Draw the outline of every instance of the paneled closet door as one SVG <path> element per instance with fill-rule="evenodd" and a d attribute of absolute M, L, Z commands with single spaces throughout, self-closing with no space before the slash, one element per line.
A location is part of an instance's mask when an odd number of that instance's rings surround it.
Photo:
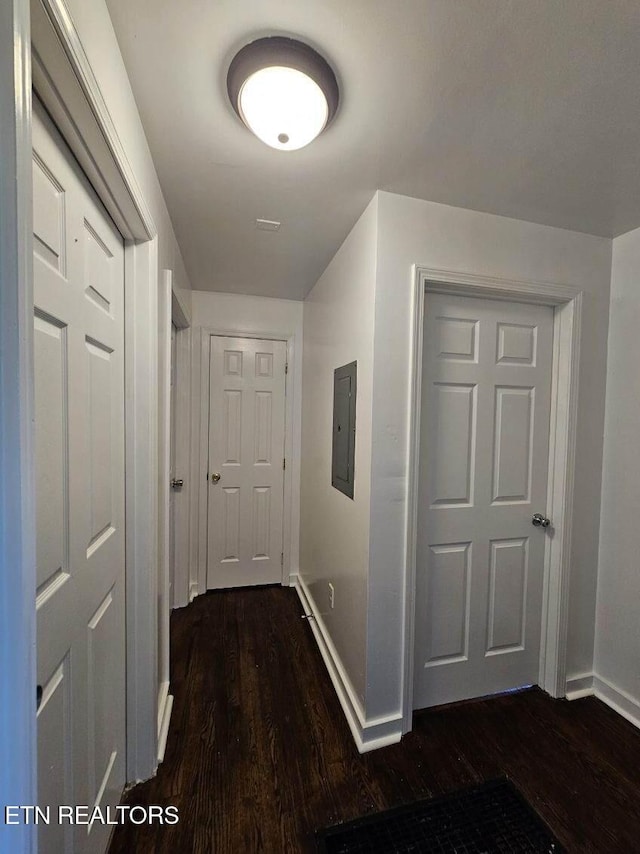
<path fill-rule="evenodd" d="M 124 372 L 124 242 L 49 118 L 36 101 L 33 124 L 36 468 L 37 508 L 37 600 L 38 682 L 42 692 L 38 715 L 38 802 L 56 812 L 59 804 L 107 807 L 118 802 L 125 780 Z M 100 825 L 71 827 L 54 823 L 39 826 L 39 854 L 105 851 L 110 828 Z"/>

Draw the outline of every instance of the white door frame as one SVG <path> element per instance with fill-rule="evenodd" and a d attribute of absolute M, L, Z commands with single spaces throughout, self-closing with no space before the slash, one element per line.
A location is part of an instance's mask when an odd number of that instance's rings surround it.
<path fill-rule="evenodd" d="M 180 492 L 179 500 L 174 500 L 174 549 L 175 569 L 171 608 L 183 607 L 189 604 L 190 582 L 190 546 L 189 542 L 190 524 L 190 508 L 192 500 L 191 477 L 191 337 L 192 333 L 189 309 L 183 302 L 179 291 L 174 283 L 172 293 L 172 305 L 171 320 L 176 329 L 175 356 L 176 360 L 173 392 L 175 396 L 175 476 L 185 480 L 185 485 Z M 172 345 L 169 340 L 169 352 Z"/>
<path fill-rule="evenodd" d="M 170 593 L 170 504 L 171 410 L 170 406 L 171 388 L 171 343 L 173 271 L 165 268 L 161 274 L 158 298 L 158 424 L 158 548 L 157 577 L 159 648 L 158 652 L 157 751 L 158 762 L 163 761 L 173 701 L 173 697 L 169 694 L 170 676 L 170 614 L 171 610 Z"/>
<path fill-rule="evenodd" d="M 149 777 L 156 767 L 155 716 L 156 597 L 153 583 L 155 560 L 155 490 L 148 487 L 156 481 L 155 396 L 157 265 L 156 229 L 63 0 L 14 0 L 0 5 L 0 204 L 3 213 L 0 223 L 0 449 L 3 476 L 0 483 L 0 682 L 3 707 L 0 731 L 0 800 L 5 804 L 35 804 L 37 800 L 35 608 L 35 507 L 33 399 L 33 345 L 31 93 L 32 80 L 38 92 L 126 240 L 125 256 L 126 348 L 125 378 L 128 400 L 126 412 L 127 584 L 127 780 Z M 37 850 L 37 829 L 33 823 L 12 827 L 10 848 L 23 854 Z M 137 313 L 150 319 L 147 325 L 134 323 Z"/>
<path fill-rule="evenodd" d="M 403 705 L 403 733 L 412 729 L 413 698 L 416 567 L 423 342 L 423 323 L 426 291 L 489 299 L 499 299 L 547 305 L 554 309 L 554 320 L 547 513 L 554 521 L 554 535 L 546 538 L 543 590 L 543 603 L 539 683 L 552 697 L 564 697 L 566 692 L 566 659 L 574 490 L 575 450 L 581 329 L 582 292 L 579 288 L 555 283 L 498 279 L 464 272 L 440 270 L 417 266 L 414 270 L 414 283 L 410 407 L 405 583 Z"/>
<path fill-rule="evenodd" d="M 207 589 L 207 541 L 208 519 L 208 493 L 206 476 L 208 461 L 210 373 L 210 337 L 214 336 L 282 341 L 286 343 L 288 372 L 285 378 L 285 458 L 287 462 L 284 475 L 283 534 L 283 547 L 282 586 L 289 586 L 294 583 L 291 576 L 292 530 L 292 495 L 294 396 L 292 392 L 294 385 L 293 371 L 295 335 L 270 331 L 240 332 L 236 330 L 201 327 L 199 346 L 200 388 L 198 414 L 200 427 L 194 475 L 196 477 L 198 506 L 197 561 L 197 593 L 204 593 Z"/>

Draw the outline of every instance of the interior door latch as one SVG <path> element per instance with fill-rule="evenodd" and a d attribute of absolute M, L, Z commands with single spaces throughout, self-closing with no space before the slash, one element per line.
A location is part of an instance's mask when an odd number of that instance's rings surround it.
<path fill-rule="evenodd" d="M 535 513 L 532 518 L 532 524 L 537 527 L 541 527 L 546 528 L 550 525 L 550 519 L 546 517 L 539 513 Z"/>

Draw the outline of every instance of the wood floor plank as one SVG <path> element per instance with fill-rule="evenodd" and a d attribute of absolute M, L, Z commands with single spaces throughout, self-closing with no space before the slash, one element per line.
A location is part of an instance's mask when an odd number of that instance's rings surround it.
<path fill-rule="evenodd" d="M 116 828 L 109 854 L 314 854 L 316 829 L 380 810 L 507 775 L 535 808 L 570 852 L 616 853 L 640 851 L 640 731 L 597 700 L 553 701 L 539 689 L 417 713 L 413 731 L 398 745 L 359 755 L 294 590 L 272 588 L 210 592 L 172 615 L 171 689 L 175 699 L 165 759 L 154 779 L 134 787 L 125 795 L 124 804 L 178 806 L 181 821 L 175 826 L 123 826 Z"/>

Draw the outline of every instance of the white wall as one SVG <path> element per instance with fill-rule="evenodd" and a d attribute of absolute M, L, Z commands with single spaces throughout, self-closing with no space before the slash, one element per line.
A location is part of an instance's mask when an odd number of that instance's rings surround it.
<path fill-rule="evenodd" d="M 489 275 L 509 279 L 554 282 L 580 287 L 584 292 L 577 445 L 572 576 L 570 594 L 568 677 L 591 671 L 593 657 L 603 426 L 605 392 L 611 249 L 610 240 L 380 192 L 378 206 L 378 269 L 376 291 L 372 445 L 371 519 L 368 642 L 367 717 L 391 714 L 400 709 L 402 688 L 403 606 L 409 395 L 412 265 Z"/>
<path fill-rule="evenodd" d="M 638 509 L 640 505 L 640 455 L 636 452 L 640 433 L 640 228 L 613 240 L 613 250 L 603 471 L 595 657 L 595 691 L 640 721 L 640 563 L 638 543 Z"/>
<path fill-rule="evenodd" d="M 192 409 L 191 530 L 190 583 L 193 594 L 206 592 L 206 516 L 201 499 L 202 478 L 205 474 L 201 457 L 201 406 L 202 396 L 201 383 L 202 329 L 222 334 L 266 335 L 275 335 L 292 339 L 287 387 L 287 396 L 292 395 L 292 422 L 286 426 L 292 431 L 292 459 L 287 461 L 287 476 L 291 478 L 291 525 L 289 543 L 290 574 L 297 575 L 299 562 L 300 498 L 300 458 L 301 432 L 303 308 L 300 301 L 197 291 L 192 291 L 191 313 L 192 331 Z"/>
<path fill-rule="evenodd" d="M 375 196 L 304 303 L 304 340 L 301 521 L 300 571 L 329 634 L 356 696 L 364 708 L 366 687 L 366 637 L 369 536 L 374 309 L 377 227 L 377 200 Z M 357 360 L 357 395 L 354 498 L 350 499 L 331 486 L 333 376 L 335 368 Z M 335 608 L 329 609 L 328 581 L 335 586 Z"/>

